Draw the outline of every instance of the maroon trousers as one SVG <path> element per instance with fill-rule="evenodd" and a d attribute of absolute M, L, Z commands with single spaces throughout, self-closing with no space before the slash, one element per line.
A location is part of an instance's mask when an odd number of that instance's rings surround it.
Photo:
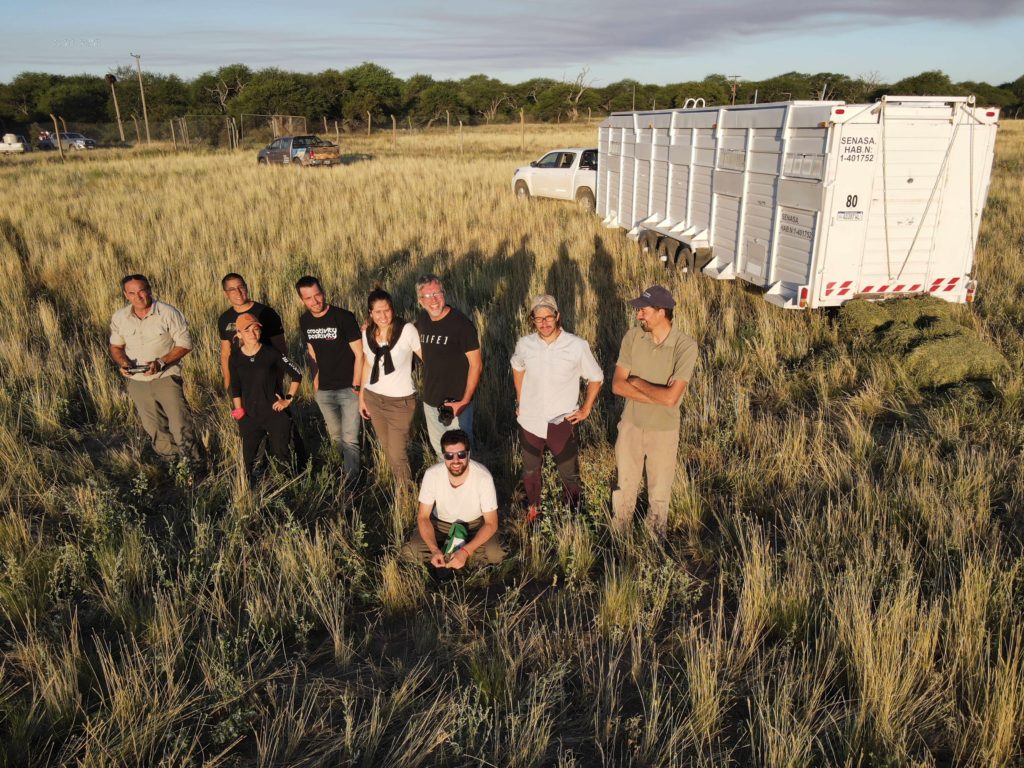
<path fill-rule="evenodd" d="M 569 421 L 563 421 L 558 424 L 549 424 L 546 436 L 535 435 L 521 428 L 521 442 L 523 450 L 523 480 L 529 505 L 539 505 L 541 500 L 543 458 L 545 449 L 550 450 L 554 458 L 562 485 L 563 501 L 572 508 L 578 507 L 581 493 L 579 482 L 578 453 L 578 444 L 573 426 Z"/>

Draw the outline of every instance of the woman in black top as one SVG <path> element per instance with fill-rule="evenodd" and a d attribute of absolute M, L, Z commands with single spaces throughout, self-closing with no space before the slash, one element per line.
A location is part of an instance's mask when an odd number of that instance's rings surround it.
<path fill-rule="evenodd" d="M 251 479 L 260 444 L 269 437 L 268 455 L 286 466 L 290 461 L 289 443 L 292 435 L 292 421 L 287 411 L 302 381 L 302 373 L 274 347 L 260 343 L 261 325 L 253 315 L 247 313 L 239 316 L 236 322 L 236 334 L 240 343 L 233 348 L 229 359 L 230 379 L 230 392 L 233 402 L 232 416 L 237 420 L 242 440 L 243 462 Z M 296 435 L 296 451 L 300 460 L 300 464 L 304 463 L 304 449 L 300 438 Z M 282 395 L 283 376 L 286 372 L 290 378 L 288 394 Z"/>

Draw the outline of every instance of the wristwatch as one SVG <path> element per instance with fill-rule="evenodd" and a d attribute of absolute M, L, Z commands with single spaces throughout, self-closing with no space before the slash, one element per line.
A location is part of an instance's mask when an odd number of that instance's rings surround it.
<path fill-rule="evenodd" d="M 289 401 L 293 400 L 294 396 L 294 395 L 290 393 L 286 393 L 284 396 L 284 399 Z"/>
<path fill-rule="evenodd" d="M 352 390 L 357 393 L 361 391 L 361 385 L 352 385 Z"/>

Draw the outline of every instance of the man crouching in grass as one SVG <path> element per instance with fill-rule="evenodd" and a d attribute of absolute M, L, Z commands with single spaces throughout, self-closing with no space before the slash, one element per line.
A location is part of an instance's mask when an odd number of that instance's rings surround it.
<path fill-rule="evenodd" d="M 469 438 L 466 432 L 457 429 L 445 432 L 440 439 L 442 461 L 429 468 L 424 475 L 418 499 L 417 525 L 402 551 L 408 557 L 426 562 L 435 568 L 462 569 L 477 554 L 487 564 L 500 563 L 506 553 L 497 534 L 498 522 L 496 492 L 491 474 L 483 465 L 470 459 Z M 466 542 L 447 556 L 443 550 L 452 528 L 459 522 L 467 529 Z"/>

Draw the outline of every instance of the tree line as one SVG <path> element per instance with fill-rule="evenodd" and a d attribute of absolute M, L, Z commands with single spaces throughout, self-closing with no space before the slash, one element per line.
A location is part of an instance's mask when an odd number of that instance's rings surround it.
<path fill-rule="evenodd" d="M 806 99 L 837 99 L 853 102 L 873 101 L 886 92 L 908 95 L 975 95 L 981 105 L 1001 107 L 1014 117 L 1024 106 L 1024 77 L 996 86 L 982 82 L 954 82 L 942 71 L 929 71 L 889 84 L 872 75 L 852 77 L 835 73 L 787 73 L 758 81 L 734 81 L 722 74 L 710 74 L 701 80 L 657 85 L 626 79 L 602 86 L 592 84 L 585 69 L 571 81 L 537 77 L 514 85 L 480 73 L 456 81 L 418 73 L 403 80 L 384 67 L 370 62 L 343 70 L 329 69 L 312 75 L 271 68 L 255 70 L 243 64 L 231 64 L 189 80 L 148 71 L 143 75 L 150 120 L 164 121 L 185 115 L 283 114 L 338 121 L 345 129 L 392 117 L 423 127 L 449 120 L 472 124 L 517 121 L 520 109 L 531 122 L 562 122 L 634 109 L 682 107 L 687 99 L 704 99 L 708 105 Z M 109 79 L 86 74 L 68 76 L 26 71 L 0 86 L 0 128 L 8 132 L 35 124 L 48 124 L 51 112 L 75 123 L 107 123 L 116 117 Z M 135 70 L 126 65 L 113 71 L 121 115 L 142 114 Z"/>

